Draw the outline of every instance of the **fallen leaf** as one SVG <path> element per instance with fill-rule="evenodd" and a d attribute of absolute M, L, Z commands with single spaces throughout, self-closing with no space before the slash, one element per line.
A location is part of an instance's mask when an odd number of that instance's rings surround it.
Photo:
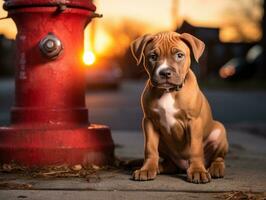
<path fill-rule="evenodd" d="M 82 165 L 78 164 L 80 165 L 75 165 L 70 168 L 75 171 L 80 171 L 82 169 Z"/>

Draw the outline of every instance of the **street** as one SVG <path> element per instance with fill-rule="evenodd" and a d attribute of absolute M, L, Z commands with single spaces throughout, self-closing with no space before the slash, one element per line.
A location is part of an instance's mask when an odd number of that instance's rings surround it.
<path fill-rule="evenodd" d="M 114 130 L 141 130 L 141 125 L 142 113 L 140 105 L 140 96 L 145 83 L 144 81 L 125 81 L 119 90 L 88 91 L 86 95 L 86 103 L 89 108 L 90 121 L 93 123 L 101 123 L 109 125 Z M 262 123 L 266 122 L 266 91 L 246 90 L 210 90 L 204 89 L 203 91 L 209 101 L 213 111 L 214 118 L 223 122 L 227 125 L 246 123 Z M 10 79 L 0 80 L 0 125 L 9 124 L 9 111 L 14 101 L 14 88 L 13 81 Z"/>
<path fill-rule="evenodd" d="M 266 91 L 250 91 L 204 90 L 213 110 L 214 117 L 224 122 L 228 125 L 228 138 L 230 145 L 230 150 L 226 159 L 227 166 L 225 179 L 213 179 L 211 183 L 201 185 L 186 183 L 185 174 L 169 175 L 159 175 L 155 181 L 137 182 L 130 180 L 131 172 L 122 169 L 106 170 L 101 170 L 85 178 L 87 179 L 69 177 L 65 178 L 34 178 L 11 173 L 0 173 L 0 188 L 1 186 L 0 195 L 0 199 L 15 199 L 19 198 L 36 199 L 57 199 L 61 198 L 66 199 L 134 199 L 138 198 L 153 199 L 232 199 L 236 196 L 244 197 L 248 196 L 259 198 L 265 198 L 265 162 L 265 139 L 257 135 L 250 134 L 249 130 L 237 128 L 232 128 L 239 124 L 247 124 L 257 128 L 257 124 L 264 124 L 266 121 Z M 110 90 L 100 91 L 88 91 L 86 95 L 86 103 L 89 108 L 90 121 L 109 125 L 112 130 L 112 137 L 116 146 L 115 153 L 116 157 L 122 160 L 135 159 L 143 158 L 143 138 L 140 127 L 142 115 L 140 104 L 140 96 L 144 85 L 144 81 L 125 81 L 119 90 L 115 91 Z M 0 80 L 0 116 L 1 126 L 9 124 L 9 110 L 14 101 L 14 87 L 11 80 Z M 263 135 L 265 137 L 265 129 L 258 129 Z"/>

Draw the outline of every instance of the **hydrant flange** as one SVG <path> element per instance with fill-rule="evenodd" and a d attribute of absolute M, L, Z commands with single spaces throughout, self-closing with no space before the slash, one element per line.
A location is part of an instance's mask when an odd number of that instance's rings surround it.
<path fill-rule="evenodd" d="M 17 8 L 32 7 L 46 7 L 59 6 L 63 6 L 71 8 L 78 8 L 85 9 L 91 11 L 95 11 L 96 9 L 95 4 L 94 6 L 91 0 L 4 0 L 3 8 L 8 11 L 8 10 Z"/>

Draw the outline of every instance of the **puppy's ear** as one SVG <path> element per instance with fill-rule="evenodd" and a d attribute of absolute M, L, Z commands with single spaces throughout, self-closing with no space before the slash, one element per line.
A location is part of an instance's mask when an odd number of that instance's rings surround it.
<path fill-rule="evenodd" d="M 153 41 L 151 40 L 155 37 L 154 36 L 150 34 L 147 34 L 138 38 L 134 41 L 131 44 L 131 50 L 132 54 L 135 59 L 137 63 L 138 66 L 141 62 L 144 56 L 144 50 L 146 46 L 149 43 L 147 42 Z"/>
<path fill-rule="evenodd" d="M 186 33 L 182 33 L 181 35 L 180 33 L 180 39 L 184 41 L 189 44 L 192 50 L 194 57 L 197 62 L 199 62 L 199 59 L 203 53 L 204 52 L 205 46 L 204 42 L 203 42 L 197 38 L 190 34 Z"/>

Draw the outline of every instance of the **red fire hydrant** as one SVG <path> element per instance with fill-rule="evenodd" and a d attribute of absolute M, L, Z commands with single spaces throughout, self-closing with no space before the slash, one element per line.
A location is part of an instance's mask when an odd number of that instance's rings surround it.
<path fill-rule="evenodd" d="M 91 20 L 94 15 L 95 7 L 90 0 L 5 0 L 4 9 L 8 11 L 8 16 L 14 20 L 17 26 L 18 32 L 16 39 L 17 48 L 16 65 L 16 79 L 15 104 L 11 112 L 11 127 L 0 127 L 0 163 L 9 163 L 13 161 L 23 165 L 32 166 L 89 164 L 103 165 L 112 162 L 114 157 L 114 146 L 109 128 L 102 125 L 88 124 L 88 111 L 85 105 L 85 76 L 82 61 L 84 28 Z"/>

